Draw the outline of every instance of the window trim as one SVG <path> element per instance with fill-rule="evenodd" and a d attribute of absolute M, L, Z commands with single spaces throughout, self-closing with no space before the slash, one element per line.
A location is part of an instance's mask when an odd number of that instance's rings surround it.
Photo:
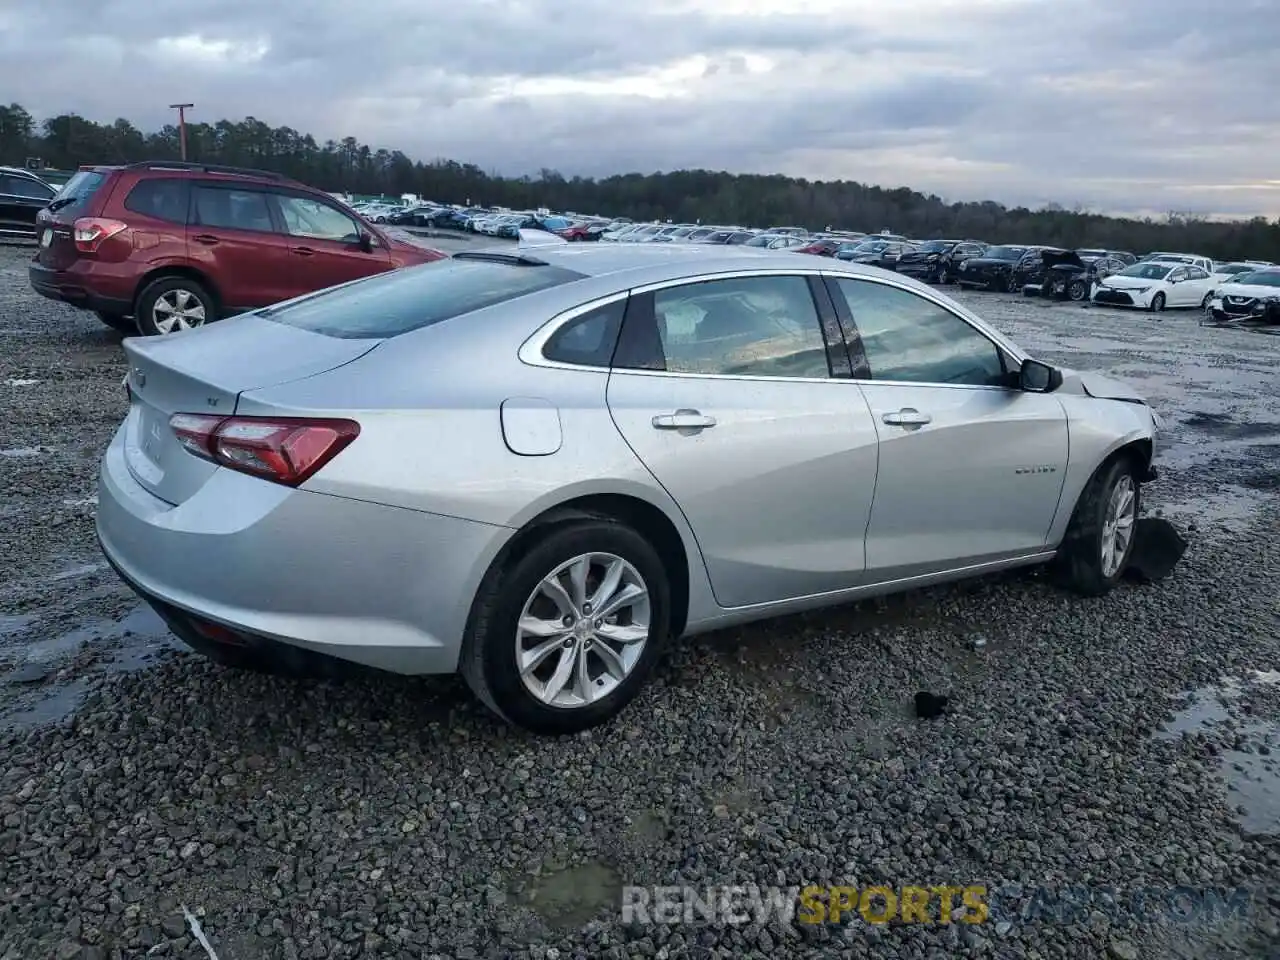
<path fill-rule="evenodd" d="M 815 295 L 811 278 L 820 280 L 824 273 L 820 268 L 808 267 L 781 268 L 776 267 L 736 270 L 685 276 L 647 283 L 599 297 L 562 312 L 538 328 L 521 346 L 517 355 L 522 362 L 531 366 L 555 369 L 612 373 L 641 376 L 706 379 L 710 378 L 736 381 L 795 382 L 811 383 L 838 382 L 850 379 L 834 371 L 833 362 L 840 359 L 841 342 L 831 343 L 827 338 L 833 330 L 824 316 L 822 301 Z M 763 277 L 794 276 L 806 280 L 820 331 L 826 346 L 830 374 L 823 378 L 730 374 L 690 373 L 631 369 L 570 364 L 545 358 L 541 350 L 560 327 L 585 313 L 619 299 L 653 293 L 664 289 L 713 281 Z"/>
<path fill-rule="evenodd" d="M 10 193 L 0 189 L 0 195 L 20 201 L 30 201 L 43 200 L 46 205 L 56 197 L 58 192 L 56 188 L 37 177 L 11 170 L 2 170 L 0 174 L 0 178 L 7 178 L 15 182 L 22 181 L 36 184 L 52 192 L 46 197 L 38 197 L 17 193 Z"/>
<path fill-rule="evenodd" d="M 613 332 L 613 342 L 609 351 L 610 362 L 616 352 L 625 321 L 630 299 L 629 296 L 612 296 L 586 309 L 574 308 L 575 315 L 566 319 L 547 338 L 540 348 L 539 355 L 549 364 L 554 364 L 576 370 L 608 370 L 612 368 L 589 363 L 577 363 L 572 361 L 555 359 L 546 356 L 546 351 L 556 337 L 567 330 L 584 317 L 620 302 L 623 304 L 622 315 L 616 322 L 616 328 Z"/>
<path fill-rule="evenodd" d="M 852 310 L 839 287 L 838 281 L 843 279 L 877 284 L 917 296 L 954 316 L 990 342 L 995 348 L 1003 365 L 1006 355 L 1020 365 L 1028 356 L 1006 339 L 987 327 L 979 318 L 966 316 L 944 302 L 929 289 L 922 291 L 902 283 L 875 276 L 825 271 L 824 275 L 829 281 L 827 286 L 840 314 L 842 326 L 847 322 L 851 328 L 845 332 L 849 353 L 854 366 L 854 380 L 861 385 L 876 385 L 958 389 L 1008 392 L 1009 388 L 1004 386 L 981 384 L 960 384 L 929 381 L 904 381 L 877 379 L 872 376 L 859 377 L 860 368 L 871 373 Z"/>

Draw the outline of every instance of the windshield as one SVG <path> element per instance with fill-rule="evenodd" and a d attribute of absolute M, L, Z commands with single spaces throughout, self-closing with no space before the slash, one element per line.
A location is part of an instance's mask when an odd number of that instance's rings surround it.
<path fill-rule="evenodd" d="M 1150 261 L 1143 263 L 1136 264 L 1118 272 L 1116 276 L 1132 277 L 1153 280 L 1162 280 L 1175 268 L 1174 264 Z"/>
<path fill-rule="evenodd" d="M 1280 271 L 1268 270 L 1243 273 L 1233 277 L 1231 282 L 1241 284 L 1280 287 Z"/>
<path fill-rule="evenodd" d="M 448 258 L 411 268 L 394 270 L 262 309 L 255 315 L 300 329 L 342 339 L 381 339 L 395 336 L 581 278 L 583 274 L 553 266 L 526 266 L 493 260 Z"/>
<path fill-rule="evenodd" d="M 71 210 L 83 205 L 102 185 L 106 179 L 106 175 L 100 171 L 82 170 L 74 174 L 66 183 L 51 202 L 49 207 L 50 211 Z"/>
<path fill-rule="evenodd" d="M 1027 252 L 1027 248 L 1019 246 L 997 246 L 990 249 L 986 252 L 985 257 L 990 259 L 1005 260 L 1018 260 Z"/>
<path fill-rule="evenodd" d="M 889 242 L 885 241 L 870 241 L 860 243 L 854 248 L 857 253 L 876 253 L 884 250 L 889 246 Z"/>
<path fill-rule="evenodd" d="M 941 253 L 950 250 L 955 244 L 948 241 L 935 240 L 924 243 L 918 247 L 919 252 L 932 253 Z"/>
<path fill-rule="evenodd" d="M 770 244 L 779 239 L 776 235 L 757 235 L 743 245 L 751 247 L 768 247 Z"/>
<path fill-rule="evenodd" d="M 1079 249 L 1074 252 L 1082 259 L 1098 259 L 1109 255 L 1105 250 L 1088 249 Z"/>
<path fill-rule="evenodd" d="M 1259 268 L 1255 266 L 1244 264 L 1227 264 L 1229 265 L 1219 267 L 1217 271 L 1219 274 L 1232 275 L 1256 272 Z"/>

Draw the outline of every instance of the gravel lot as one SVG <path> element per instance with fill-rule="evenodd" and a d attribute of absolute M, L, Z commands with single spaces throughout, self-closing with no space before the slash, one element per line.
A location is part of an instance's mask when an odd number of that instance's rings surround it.
<path fill-rule="evenodd" d="M 1148 489 L 1147 508 L 1175 518 L 1192 544 L 1173 579 L 1084 603 L 1025 573 L 716 635 L 676 646 L 653 684 L 615 726 L 559 742 L 526 737 L 493 722 L 454 679 L 296 682 L 226 672 L 177 647 L 99 559 L 92 530 L 97 459 L 126 408 L 120 339 L 92 318 L 39 299 L 26 286 L 27 248 L 0 248 L 0 781 L 0 960 L 208 956 L 183 923 L 183 904 L 198 917 L 219 959 L 372 957 L 685 957 L 742 956 L 1267 957 L 1280 946 L 1279 684 L 1280 608 L 1274 577 L 1280 566 L 1280 337 L 1198 327 L 1193 314 L 1145 315 L 979 294 L 959 295 L 1044 358 L 1122 376 L 1145 388 L 1167 425 L 1161 481 Z M 1067 924 L 1003 914 L 981 926 L 622 926 L 620 885 L 874 883 L 1247 887 L 1255 894 L 1248 915 L 1224 923 L 1122 923 L 1098 909 Z M 949 694 L 954 712 L 930 723 L 911 718 L 910 697 L 921 688 Z"/>

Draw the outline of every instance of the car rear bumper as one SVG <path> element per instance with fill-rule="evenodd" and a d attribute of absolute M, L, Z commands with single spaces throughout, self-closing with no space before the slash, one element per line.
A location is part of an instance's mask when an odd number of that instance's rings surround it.
<path fill-rule="evenodd" d="M 104 554 L 129 585 L 169 620 L 177 618 L 186 629 L 199 624 L 217 624 L 256 646 L 270 641 L 404 675 L 455 672 L 472 598 L 491 561 L 512 531 L 502 527 L 284 487 L 224 469 L 217 470 L 197 493 L 177 507 L 153 496 L 134 479 L 125 460 L 123 429 L 113 439 L 103 459 L 98 488 L 97 534 Z"/>
<path fill-rule="evenodd" d="M 29 281 L 33 290 L 46 298 L 89 310 L 124 316 L 132 315 L 133 310 L 132 302 L 127 299 L 100 295 L 90 290 L 72 274 L 32 262 L 29 267 Z"/>

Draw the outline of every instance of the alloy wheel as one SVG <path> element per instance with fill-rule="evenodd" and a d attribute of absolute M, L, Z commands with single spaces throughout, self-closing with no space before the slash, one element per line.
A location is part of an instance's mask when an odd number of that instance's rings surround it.
<path fill-rule="evenodd" d="M 1127 557 L 1136 519 L 1137 496 L 1132 477 L 1126 473 L 1120 476 L 1112 489 L 1107 505 L 1103 525 L 1101 543 L 1101 566 L 1104 577 L 1110 578 L 1116 574 Z"/>
<path fill-rule="evenodd" d="M 156 300 L 152 310 L 152 319 L 155 327 L 162 335 L 203 325 L 206 320 L 206 311 L 204 303 L 189 290 L 177 288 L 165 292 Z"/>
<path fill-rule="evenodd" d="M 569 709 L 586 706 L 612 693 L 635 668 L 650 637 L 650 600 L 648 586 L 634 565 L 619 556 L 608 553 L 582 554 L 560 565 L 540 581 L 525 602 L 518 622 L 515 651 L 522 684 L 535 699 L 548 706 Z"/>

